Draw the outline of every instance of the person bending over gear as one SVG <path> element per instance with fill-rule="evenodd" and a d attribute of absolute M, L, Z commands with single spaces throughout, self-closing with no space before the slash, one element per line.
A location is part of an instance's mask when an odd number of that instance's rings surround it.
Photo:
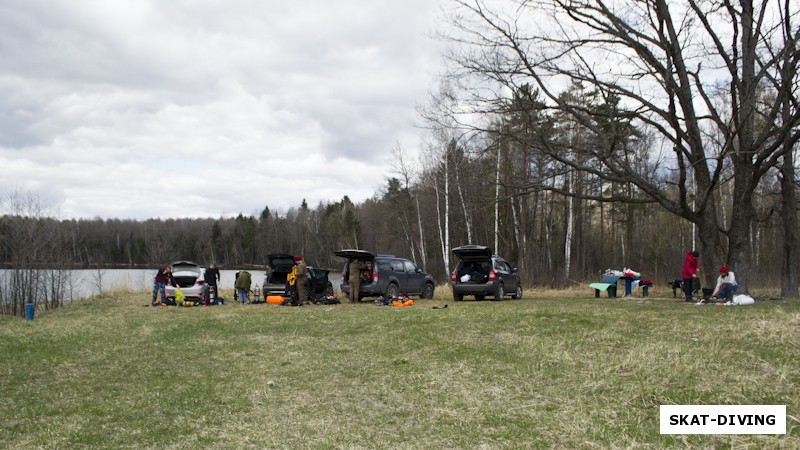
<path fill-rule="evenodd" d="M 237 293 L 239 303 L 245 304 L 249 303 L 249 293 L 252 281 L 251 275 L 248 271 L 244 270 L 238 273 L 239 274 L 235 282 L 235 286 Z"/>
<path fill-rule="evenodd" d="M 719 276 L 712 296 L 727 301 L 733 301 L 733 293 L 739 289 L 733 271 L 729 271 L 725 265 L 720 268 L 720 276 Z"/>

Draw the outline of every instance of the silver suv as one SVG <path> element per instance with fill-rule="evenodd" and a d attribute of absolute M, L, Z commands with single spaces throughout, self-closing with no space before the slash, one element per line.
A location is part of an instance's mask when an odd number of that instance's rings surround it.
<path fill-rule="evenodd" d="M 353 259 L 357 259 L 365 264 L 366 268 L 361 273 L 361 282 L 359 292 L 359 300 L 364 297 L 374 297 L 383 296 L 389 299 L 401 293 L 408 296 L 418 295 L 422 298 L 432 298 L 434 294 L 435 284 L 433 279 L 429 274 L 424 272 L 409 260 L 391 255 L 376 255 L 368 251 L 353 249 L 346 249 L 335 252 L 335 255 L 346 260 L 343 267 L 341 289 L 345 295 L 349 295 L 349 264 Z"/>
<path fill-rule="evenodd" d="M 483 300 L 486 296 L 490 296 L 497 300 L 501 300 L 508 295 L 515 299 L 520 299 L 523 295 L 522 285 L 516 269 L 511 267 L 503 258 L 492 254 L 492 249 L 486 246 L 474 245 L 466 245 L 452 249 L 456 257 L 460 260 L 455 269 L 451 274 L 451 281 L 454 301 L 461 301 L 465 295 L 473 295 L 476 300 Z"/>

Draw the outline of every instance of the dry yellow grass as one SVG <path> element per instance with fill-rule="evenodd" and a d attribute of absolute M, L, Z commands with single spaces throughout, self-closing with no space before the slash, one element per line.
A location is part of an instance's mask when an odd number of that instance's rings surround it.
<path fill-rule="evenodd" d="M 573 296 L 528 289 L 524 300 L 453 302 L 446 286 L 439 286 L 435 300 L 418 300 L 413 307 L 396 308 L 371 304 L 292 307 L 230 304 L 205 308 L 147 308 L 148 293 L 120 293 L 75 304 L 38 316 L 34 322 L 0 318 L 0 370 L 5 374 L 0 389 L 0 446 L 7 448 L 67 447 L 138 448 L 531 448 L 800 447 L 800 426 L 791 418 L 785 436 L 661 436 L 658 431 L 659 404 L 786 404 L 790 415 L 798 417 L 800 369 L 796 356 L 800 338 L 800 305 L 797 300 L 761 302 L 752 307 L 693 306 L 663 298 L 594 299 L 590 289 L 576 289 Z"/>

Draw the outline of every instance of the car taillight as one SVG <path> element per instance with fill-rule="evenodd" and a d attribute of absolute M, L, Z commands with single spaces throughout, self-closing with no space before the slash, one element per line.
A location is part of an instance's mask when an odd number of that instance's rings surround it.
<path fill-rule="evenodd" d="M 495 281 L 496 279 L 496 272 L 494 269 L 489 272 L 489 281 Z"/>
<path fill-rule="evenodd" d="M 456 271 L 452 271 L 451 276 L 451 280 L 452 282 L 456 282 L 457 280 L 456 275 Z"/>
<path fill-rule="evenodd" d="M 373 271 L 373 283 L 378 283 L 379 281 L 379 273 L 377 269 Z"/>
<path fill-rule="evenodd" d="M 205 283 L 205 281 L 203 280 L 196 280 L 195 285 L 204 285 Z"/>

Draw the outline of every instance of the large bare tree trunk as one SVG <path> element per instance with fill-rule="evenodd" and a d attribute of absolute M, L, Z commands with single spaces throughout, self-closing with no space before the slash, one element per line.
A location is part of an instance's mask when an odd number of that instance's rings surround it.
<path fill-rule="evenodd" d="M 798 219 L 795 181 L 795 159 L 792 142 L 787 135 L 782 144 L 784 153 L 781 169 L 781 181 L 783 241 L 783 263 L 781 279 L 781 296 L 786 297 L 800 297 L 798 259 L 800 255 L 800 238 L 798 234 Z M 787 47 L 792 51 L 787 51 L 781 72 L 781 81 L 785 90 L 791 90 L 791 83 L 797 72 L 796 68 L 797 60 L 792 57 L 798 47 L 792 33 L 790 7 L 790 1 L 786 0 L 785 5 L 785 16 L 784 37 L 787 42 Z M 787 95 L 782 101 L 782 123 L 790 123 L 791 119 L 792 99 Z"/>

